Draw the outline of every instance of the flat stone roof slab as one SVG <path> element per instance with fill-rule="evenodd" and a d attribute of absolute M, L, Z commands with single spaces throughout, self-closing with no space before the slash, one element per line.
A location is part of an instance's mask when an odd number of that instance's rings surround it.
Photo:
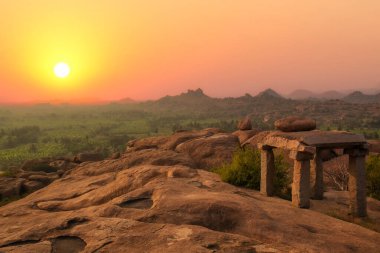
<path fill-rule="evenodd" d="M 363 135 L 342 131 L 330 131 L 312 130 L 314 131 L 294 132 L 288 132 L 274 131 L 268 134 L 261 143 L 262 145 L 266 145 L 278 148 L 284 148 L 290 150 L 294 150 L 313 153 L 312 147 L 341 148 L 364 145 L 367 143 Z"/>

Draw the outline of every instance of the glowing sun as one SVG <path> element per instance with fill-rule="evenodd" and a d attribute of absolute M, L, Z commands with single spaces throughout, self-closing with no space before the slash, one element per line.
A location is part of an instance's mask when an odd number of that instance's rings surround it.
<path fill-rule="evenodd" d="M 66 63 L 60 62 L 61 63 L 57 63 L 54 68 L 54 72 L 57 77 L 62 78 L 63 78 L 67 77 L 70 73 L 70 68 Z"/>

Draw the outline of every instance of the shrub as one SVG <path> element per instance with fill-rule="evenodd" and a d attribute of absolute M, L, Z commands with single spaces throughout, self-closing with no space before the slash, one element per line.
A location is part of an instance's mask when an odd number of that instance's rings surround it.
<path fill-rule="evenodd" d="M 380 200 L 380 155 L 370 155 L 367 161 L 367 193 L 369 196 Z"/>
<path fill-rule="evenodd" d="M 213 171 L 220 175 L 222 180 L 231 184 L 244 187 L 251 188 L 256 190 L 260 190 L 260 183 L 261 165 L 260 152 L 251 148 L 247 148 L 243 149 L 238 149 L 234 154 L 232 160 L 230 164 L 224 164 Z M 275 157 L 275 177 L 274 186 L 276 195 L 286 199 L 290 199 L 290 194 L 289 183 L 290 181 L 287 168 L 288 166 L 284 161 L 282 156 L 280 155 Z"/>

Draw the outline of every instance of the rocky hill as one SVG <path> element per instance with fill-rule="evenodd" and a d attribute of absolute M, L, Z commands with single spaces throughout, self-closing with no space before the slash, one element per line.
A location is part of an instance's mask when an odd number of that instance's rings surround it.
<path fill-rule="evenodd" d="M 300 89 L 294 91 L 288 95 L 289 98 L 297 100 L 317 99 L 324 100 L 337 99 L 341 99 L 345 96 L 343 93 L 333 90 L 327 91 L 320 93 L 316 93 L 308 90 Z"/>
<path fill-rule="evenodd" d="M 93 162 L 83 162 L 67 171 L 57 180 L 22 199 L 0 208 L 0 252 L 36 252 L 40 253 L 93 252 L 349 252 L 377 252 L 380 234 L 360 226 L 336 219 L 316 211 L 294 208 L 289 201 L 276 198 L 263 197 L 256 191 L 240 188 L 222 182 L 217 175 L 206 170 L 231 159 L 232 153 L 240 143 L 237 134 L 224 133 L 217 129 L 206 129 L 201 131 L 179 132 L 169 137 L 152 137 L 129 142 L 126 152 L 119 157 Z"/>
<path fill-rule="evenodd" d="M 167 96 L 156 101 L 145 102 L 134 105 L 136 109 L 143 109 L 147 112 L 161 113 L 165 113 L 169 112 L 182 115 L 190 113 L 194 116 L 213 118 L 240 117 L 248 115 L 260 122 L 269 123 L 266 125 L 273 125 L 274 120 L 282 117 L 296 114 L 302 116 L 308 116 L 317 119 L 322 125 L 331 126 L 339 126 L 352 129 L 365 127 L 366 128 L 372 128 L 377 126 L 377 119 L 380 112 L 379 108 L 380 102 L 378 95 L 350 95 L 340 100 L 331 98 L 340 97 L 340 95 L 333 91 L 328 92 L 325 94 L 319 94 L 316 98 L 299 100 L 288 99 L 280 95 L 272 89 L 268 89 L 255 96 L 248 94 L 240 97 L 232 98 L 214 98 L 206 95 L 200 88 L 195 91 L 191 90 L 176 96 Z"/>
<path fill-rule="evenodd" d="M 356 91 L 352 93 L 343 98 L 342 100 L 346 102 L 358 104 L 365 104 L 376 103 L 380 103 L 380 93 L 375 95 L 368 95 L 363 93 L 359 91 Z"/>

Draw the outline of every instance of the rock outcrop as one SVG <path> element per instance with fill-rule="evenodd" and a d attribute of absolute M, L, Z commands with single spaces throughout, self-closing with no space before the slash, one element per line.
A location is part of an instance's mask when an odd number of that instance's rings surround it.
<path fill-rule="evenodd" d="M 97 152 L 87 152 L 83 153 L 79 153 L 76 157 L 75 155 L 74 162 L 75 162 L 79 163 L 93 161 L 100 161 L 104 158 L 102 154 Z"/>
<path fill-rule="evenodd" d="M 66 160 L 55 160 L 51 158 L 44 158 L 40 159 L 37 159 L 25 161 L 21 166 L 19 170 L 14 173 L 15 175 L 11 177 L 1 176 L 0 179 L 0 201 L 7 201 L 19 198 L 26 194 L 29 194 L 46 186 L 50 184 L 50 183 L 64 175 L 66 172 L 72 169 L 77 166 L 77 164 Z"/>
<path fill-rule="evenodd" d="M 229 162 L 232 158 L 233 153 L 239 146 L 239 140 L 235 135 L 223 133 L 219 133 L 209 137 L 203 138 L 199 138 L 195 139 L 182 143 L 176 147 L 176 151 L 180 153 L 184 153 L 189 155 L 193 159 L 195 163 L 197 168 L 208 170 L 212 169 L 224 163 Z"/>
<path fill-rule="evenodd" d="M 369 253 L 377 251 L 380 234 L 362 227 L 310 210 L 294 208 L 289 201 L 276 198 L 267 198 L 252 190 L 240 188 L 221 182 L 219 175 L 198 168 L 230 159 L 231 147 L 240 143 L 235 135 L 222 133 L 218 130 L 210 129 L 197 132 L 181 132 L 168 137 L 157 137 L 129 142 L 127 151 L 118 158 L 101 161 L 82 163 L 64 173 L 61 178 L 57 179 L 45 187 L 21 199 L 0 208 L 0 252 L 37 252 L 42 253 L 59 252 L 194 252 L 365 252 Z M 33 176 L 35 182 L 45 181 L 45 175 Z"/>
<path fill-rule="evenodd" d="M 176 252 L 331 252 L 331 248 L 336 252 L 375 252 L 380 235 L 373 231 L 312 211 L 293 208 L 289 202 L 281 199 L 263 197 L 256 191 L 238 188 L 222 182 L 216 174 L 202 170 L 191 168 L 180 154 L 159 165 L 152 165 L 158 161 L 153 159 L 138 164 L 132 154 L 140 152 L 156 152 L 139 150 L 119 159 L 83 164 L 73 169 L 71 173 L 22 199 L 0 208 L 0 252 Z M 169 153 L 160 153 L 163 162 Z"/>
<path fill-rule="evenodd" d="M 242 131 L 244 130 L 238 130 L 234 132 L 233 131 L 233 135 L 237 136 L 239 140 L 240 144 L 242 144 L 249 139 L 259 133 L 260 133 L 260 131 L 256 129 L 251 129 L 253 130 L 248 130 Z"/>
<path fill-rule="evenodd" d="M 117 163 L 113 160 L 122 159 L 129 167 L 134 166 L 147 164 L 160 165 L 175 165 L 179 163 L 183 164 L 192 168 L 211 169 L 230 160 L 234 151 L 239 145 L 239 140 L 235 135 L 226 133 L 216 128 L 209 128 L 198 131 L 181 131 L 169 136 L 152 137 L 130 141 L 127 145 L 127 151 L 123 154 L 115 153 L 107 160 L 101 161 L 105 166 L 98 171 L 94 171 L 91 164 L 93 162 L 102 160 L 102 154 L 98 152 L 91 152 L 81 153 L 72 158 L 61 158 L 57 160 L 50 158 L 44 158 L 25 161 L 14 177 L 10 178 L 8 177 L 0 178 L 0 200 L 4 200 L 15 199 L 27 194 L 31 193 L 46 186 L 55 180 L 70 172 L 74 168 L 78 165 L 82 167 L 81 173 L 88 175 L 93 175 L 101 173 L 105 170 L 119 171 L 125 168 L 111 165 Z"/>
<path fill-rule="evenodd" d="M 249 117 L 246 117 L 240 121 L 239 122 L 237 126 L 239 130 L 243 130 L 243 131 L 247 130 L 251 130 L 252 129 L 252 125 L 251 120 Z"/>
<path fill-rule="evenodd" d="M 184 131 L 178 132 L 170 136 L 160 137 L 153 137 L 131 141 L 127 145 L 127 149 L 124 156 L 136 151 L 149 150 L 158 150 L 175 151 L 175 152 L 189 157 L 197 168 L 208 170 L 223 163 L 228 162 L 232 157 L 233 153 L 239 145 L 239 140 L 235 135 L 228 133 L 224 133 L 220 129 L 214 128 L 208 128 L 200 131 Z"/>

